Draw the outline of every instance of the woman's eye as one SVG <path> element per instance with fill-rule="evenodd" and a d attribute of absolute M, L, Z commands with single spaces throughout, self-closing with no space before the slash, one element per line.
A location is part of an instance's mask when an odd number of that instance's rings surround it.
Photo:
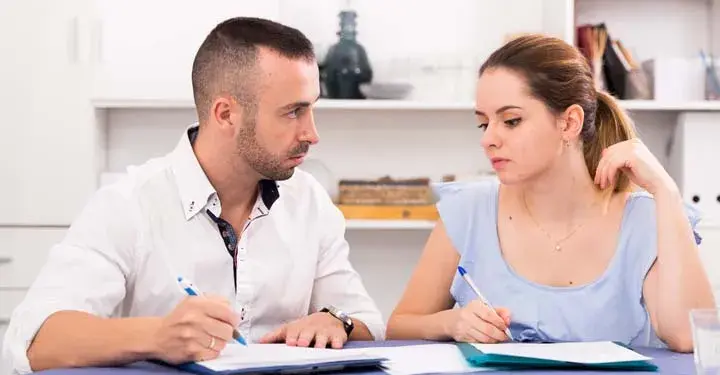
<path fill-rule="evenodd" d="M 482 123 L 481 125 L 480 123 L 477 127 L 483 130 L 486 130 L 488 126 L 488 124 L 486 123 Z"/>
<path fill-rule="evenodd" d="M 506 120 L 505 123 L 506 124 L 511 127 L 517 126 L 521 121 L 521 118 L 516 118 L 514 119 Z"/>

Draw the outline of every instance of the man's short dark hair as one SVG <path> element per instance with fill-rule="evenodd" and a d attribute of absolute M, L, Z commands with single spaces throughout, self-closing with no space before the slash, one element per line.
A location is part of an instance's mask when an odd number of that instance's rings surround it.
<path fill-rule="evenodd" d="M 247 107 L 255 107 L 257 89 L 253 80 L 260 47 L 265 47 L 287 58 L 313 61 L 315 57 L 312 42 L 299 30 L 270 20 L 250 17 L 236 17 L 224 21 L 216 26 L 209 34 L 201 45 L 195 57 L 192 68 L 192 82 L 194 99 L 200 122 L 207 118 L 214 97 L 219 94 L 230 94 Z"/>

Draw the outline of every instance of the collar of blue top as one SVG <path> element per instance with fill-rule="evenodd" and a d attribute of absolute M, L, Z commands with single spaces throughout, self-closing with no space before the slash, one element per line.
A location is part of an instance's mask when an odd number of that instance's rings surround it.
<path fill-rule="evenodd" d="M 278 185 L 276 181 L 269 179 L 261 179 L 258 184 L 259 191 L 262 200 L 265 206 L 270 210 L 272 206 L 279 198 L 279 194 Z M 195 126 L 188 129 L 188 135 L 191 146 L 196 139 L 199 131 L 199 126 Z"/>

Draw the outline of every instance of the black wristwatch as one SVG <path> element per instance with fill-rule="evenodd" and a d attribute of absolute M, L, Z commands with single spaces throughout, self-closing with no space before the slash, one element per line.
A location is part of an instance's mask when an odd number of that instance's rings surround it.
<path fill-rule="evenodd" d="M 321 312 L 328 313 L 342 322 L 345 331 L 349 338 L 351 333 L 354 328 L 354 324 L 351 318 L 347 314 L 340 310 L 332 306 L 329 306 L 322 309 Z"/>

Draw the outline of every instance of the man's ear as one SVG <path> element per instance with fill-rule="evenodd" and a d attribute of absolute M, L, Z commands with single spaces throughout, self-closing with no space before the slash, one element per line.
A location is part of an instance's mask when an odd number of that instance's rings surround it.
<path fill-rule="evenodd" d="M 560 116 L 559 126 L 561 126 L 561 130 L 563 133 L 563 138 L 567 140 L 575 139 L 579 138 L 581 132 L 583 127 L 584 119 L 584 110 L 578 104 L 573 104 L 564 111 Z"/>
<path fill-rule="evenodd" d="M 232 129 L 233 127 L 232 110 L 235 105 L 235 101 L 229 96 L 219 96 L 215 98 L 212 104 L 211 111 L 211 116 L 215 122 L 219 125 L 220 129 Z"/>

